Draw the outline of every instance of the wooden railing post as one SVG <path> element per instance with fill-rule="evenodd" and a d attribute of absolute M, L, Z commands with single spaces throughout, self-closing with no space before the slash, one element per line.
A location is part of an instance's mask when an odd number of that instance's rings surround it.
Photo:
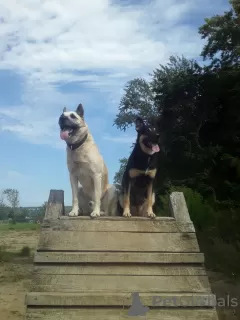
<path fill-rule="evenodd" d="M 192 225 L 193 232 L 195 232 L 195 229 L 191 219 L 189 213 L 185 199 L 183 192 L 172 192 L 170 195 L 170 199 L 169 203 L 170 211 L 171 216 L 174 217 L 176 221 L 179 225 L 184 224 Z"/>
<path fill-rule="evenodd" d="M 65 214 L 64 209 L 64 191 L 62 190 L 50 190 L 50 192 L 46 210 L 44 220 L 48 220 L 57 219 L 61 216 Z"/>

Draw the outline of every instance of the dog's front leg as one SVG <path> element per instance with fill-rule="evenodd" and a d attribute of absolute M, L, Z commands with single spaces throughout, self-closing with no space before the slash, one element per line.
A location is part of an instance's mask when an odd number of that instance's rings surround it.
<path fill-rule="evenodd" d="M 154 218 L 157 216 L 154 213 L 152 208 L 153 204 L 153 181 L 151 181 L 148 186 L 147 191 L 147 216 L 150 218 Z"/>
<path fill-rule="evenodd" d="M 126 189 L 124 188 L 123 205 L 123 217 L 131 217 L 130 206 L 130 194 L 131 186 L 131 182 L 129 181 L 127 186 Z"/>
<path fill-rule="evenodd" d="M 93 178 L 93 210 L 91 214 L 90 213 L 91 217 L 96 217 L 100 216 L 101 204 L 101 193 L 102 188 L 101 187 L 102 179 L 102 175 L 100 174 L 95 174 Z"/>
<path fill-rule="evenodd" d="M 72 191 L 72 209 L 69 213 L 68 215 L 71 216 L 78 216 L 79 211 L 78 194 L 78 180 L 76 176 L 70 173 L 70 180 Z"/>

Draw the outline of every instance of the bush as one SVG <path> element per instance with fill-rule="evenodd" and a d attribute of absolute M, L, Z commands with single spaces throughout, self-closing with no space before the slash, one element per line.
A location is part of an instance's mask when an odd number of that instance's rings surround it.
<path fill-rule="evenodd" d="M 31 253 L 31 249 L 27 246 L 24 246 L 21 250 L 20 252 L 20 256 L 29 257 Z"/>
<path fill-rule="evenodd" d="M 6 251 L 6 247 L 4 246 L 0 246 L 0 262 L 8 262 L 12 260 L 14 255 L 14 253 Z"/>
<path fill-rule="evenodd" d="M 216 218 L 217 214 L 213 208 L 209 203 L 204 200 L 200 193 L 189 188 L 185 187 L 178 187 L 172 186 L 169 190 L 167 194 L 158 196 L 157 213 L 162 216 L 167 214 L 165 213 L 169 211 L 169 197 L 171 193 L 175 191 L 178 192 L 183 192 L 191 219 L 195 225 L 196 229 L 201 230 L 212 229 L 216 224 Z"/>
<path fill-rule="evenodd" d="M 200 193 L 191 189 L 192 188 L 180 187 L 179 187 L 174 190 L 176 191 L 183 192 L 185 197 L 188 209 L 191 218 L 197 230 L 205 230 L 210 228 L 212 229 L 215 225 L 216 227 L 216 213 L 212 207 L 208 202 L 204 200 Z"/>

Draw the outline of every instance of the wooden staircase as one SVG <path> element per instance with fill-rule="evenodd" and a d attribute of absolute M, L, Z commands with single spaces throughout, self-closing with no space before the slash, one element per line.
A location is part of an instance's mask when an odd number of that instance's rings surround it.
<path fill-rule="evenodd" d="M 212 294 L 204 265 L 204 255 L 200 253 L 194 227 L 190 219 L 183 194 L 175 192 L 170 195 L 170 209 L 171 217 L 163 217 L 152 220 L 145 218 L 102 217 L 98 219 L 83 217 L 70 218 L 64 215 L 64 206 L 63 191 L 51 190 L 49 200 L 34 262 L 34 271 L 31 289 L 26 296 L 26 320 L 121 320 L 125 319 L 178 320 L 218 320 L 215 305 L 215 296 Z M 139 294 L 142 305 L 149 307 L 148 312 L 138 315 L 128 315 L 128 309 L 132 306 L 132 293 Z"/>

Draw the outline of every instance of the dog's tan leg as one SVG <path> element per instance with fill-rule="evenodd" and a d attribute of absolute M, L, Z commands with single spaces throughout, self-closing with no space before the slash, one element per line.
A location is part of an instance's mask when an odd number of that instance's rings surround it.
<path fill-rule="evenodd" d="M 95 174 L 93 178 L 93 189 L 94 187 L 93 200 L 94 204 L 93 205 L 93 210 L 91 214 L 90 213 L 91 217 L 97 217 L 101 215 L 101 189 L 102 191 L 101 187 L 102 175 L 100 174 Z"/>
<path fill-rule="evenodd" d="M 152 205 L 153 207 L 153 182 L 151 181 L 148 186 L 147 191 L 147 216 L 150 218 L 155 218 L 156 216 L 153 212 Z"/>
<path fill-rule="evenodd" d="M 73 175 L 70 172 L 70 178 L 72 193 L 72 209 L 69 213 L 69 216 L 78 216 L 79 211 L 78 194 L 78 181 L 77 177 Z"/>
<path fill-rule="evenodd" d="M 127 190 L 124 191 L 123 204 L 123 217 L 131 217 L 130 208 L 130 193 L 131 187 L 131 183 L 130 181 L 127 189 Z"/>

